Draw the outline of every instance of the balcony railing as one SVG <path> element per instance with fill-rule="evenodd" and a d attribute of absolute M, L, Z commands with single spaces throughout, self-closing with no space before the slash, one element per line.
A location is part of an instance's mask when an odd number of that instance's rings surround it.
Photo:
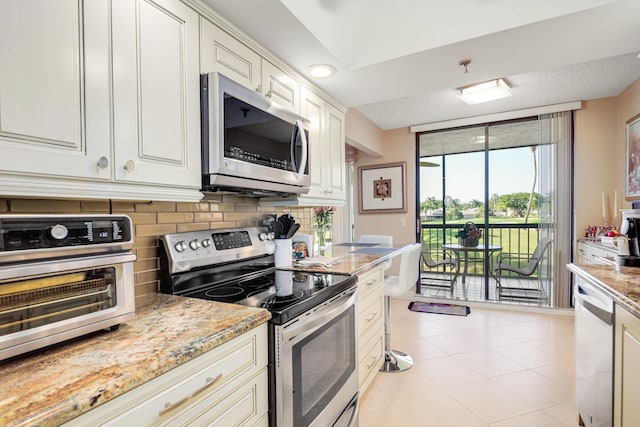
<path fill-rule="evenodd" d="M 476 224 L 477 228 L 483 228 L 483 234 L 480 240 L 479 244 L 496 245 L 502 247 L 501 253 L 527 260 L 532 254 L 538 243 L 540 229 L 548 226 L 535 223 L 536 224 L 490 224 L 486 229 L 484 224 Z M 422 224 L 422 240 L 434 259 L 443 259 L 442 244 L 459 243 L 456 234 L 464 224 Z M 484 255 L 480 252 L 468 258 L 467 274 L 484 276 Z M 545 277 L 550 277 L 544 271 Z M 549 269 L 548 265 L 545 270 Z"/>

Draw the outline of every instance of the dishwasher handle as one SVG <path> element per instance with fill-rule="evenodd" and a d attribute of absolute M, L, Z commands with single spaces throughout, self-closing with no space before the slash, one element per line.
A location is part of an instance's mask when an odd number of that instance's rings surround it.
<path fill-rule="evenodd" d="M 613 325 L 613 312 L 608 310 L 604 309 L 597 305 L 596 299 L 582 293 L 578 293 L 575 297 L 579 300 L 579 304 L 583 306 L 585 309 L 605 323 L 610 326 Z"/>

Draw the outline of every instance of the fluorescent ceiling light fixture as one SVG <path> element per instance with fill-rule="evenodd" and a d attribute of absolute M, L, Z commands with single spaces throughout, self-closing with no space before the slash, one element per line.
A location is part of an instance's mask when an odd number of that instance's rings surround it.
<path fill-rule="evenodd" d="M 466 103 L 470 105 L 491 101 L 511 96 L 510 88 L 502 78 L 476 84 L 464 87 L 458 89 L 458 97 Z"/>
<path fill-rule="evenodd" d="M 333 66 L 326 64 L 316 64 L 308 67 L 307 70 L 308 74 L 312 77 L 317 78 L 324 78 L 329 77 L 335 74 L 337 70 Z"/>

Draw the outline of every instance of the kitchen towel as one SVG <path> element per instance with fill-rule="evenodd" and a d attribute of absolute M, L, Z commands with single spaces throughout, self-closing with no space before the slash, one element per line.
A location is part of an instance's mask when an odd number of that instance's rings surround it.
<path fill-rule="evenodd" d="M 466 306 L 457 305 L 451 304 L 431 303 L 417 302 L 411 302 L 408 307 L 410 311 L 429 313 L 456 315 L 467 316 L 470 312 L 470 307 Z"/>

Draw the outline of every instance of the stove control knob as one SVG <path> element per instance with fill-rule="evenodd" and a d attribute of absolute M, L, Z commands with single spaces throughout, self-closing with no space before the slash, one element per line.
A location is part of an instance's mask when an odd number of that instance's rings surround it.
<path fill-rule="evenodd" d="M 202 246 L 205 248 L 207 248 L 211 246 L 212 241 L 209 239 L 204 239 L 202 242 Z"/>
<path fill-rule="evenodd" d="M 259 234 L 259 240 L 262 241 L 267 240 L 268 238 L 268 234 L 263 232 Z"/>
<path fill-rule="evenodd" d="M 68 229 L 65 225 L 59 224 L 57 224 L 51 227 L 50 226 L 49 233 L 50 237 L 56 240 L 60 240 L 65 239 L 68 235 Z"/>
<path fill-rule="evenodd" d="M 270 240 L 274 240 L 275 238 L 275 232 L 269 232 L 267 235 L 267 239 Z"/>
<path fill-rule="evenodd" d="M 192 250 L 196 250 L 200 248 L 200 243 L 197 238 L 189 242 L 189 246 Z"/>
<path fill-rule="evenodd" d="M 185 242 L 183 241 L 178 241 L 174 246 L 175 250 L 180 253 L 185 251 L 187 248 L 187 246 Z"/>

